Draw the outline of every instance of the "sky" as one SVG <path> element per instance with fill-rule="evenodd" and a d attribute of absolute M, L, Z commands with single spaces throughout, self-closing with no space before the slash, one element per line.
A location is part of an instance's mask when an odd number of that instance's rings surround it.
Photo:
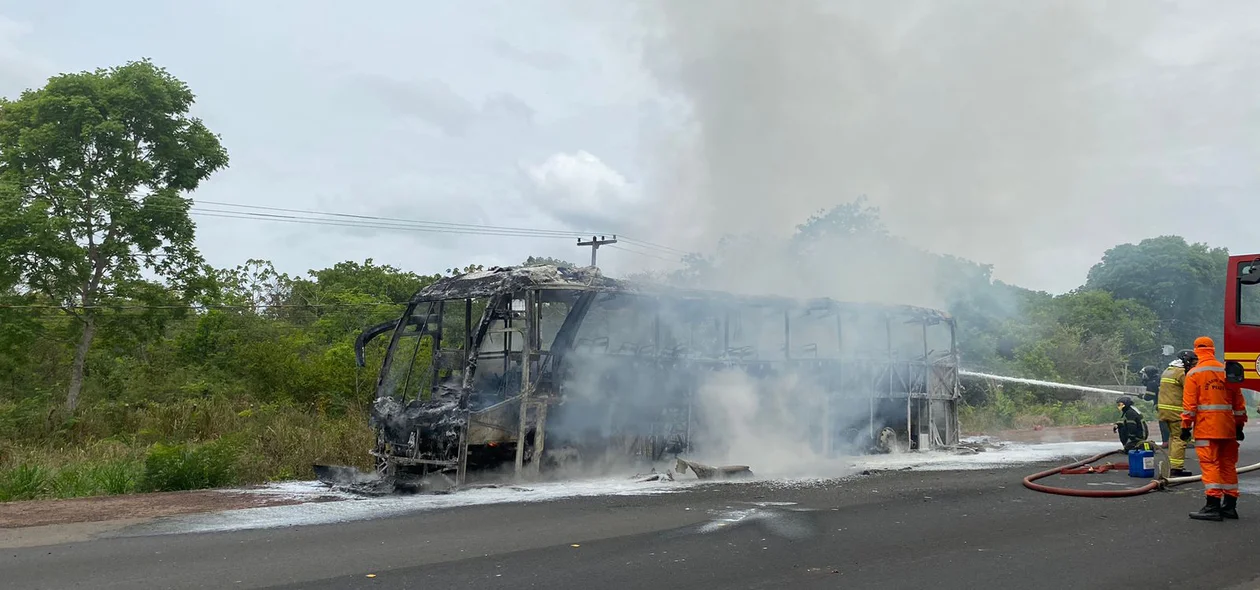
<path fill-rule="evenodd" d="M 891 230 L 930 250 L 993 264 L 996 278 L 1059 293 L 1081 285 L 1090 266 L 1113 245 L 1171 233 L 1240 251 L 1260 251 L 1253 214 L 1260 181 L 1260 4 L 1244 0 L 1091 2 L 975 0 L 875 2 L 811 0 L 564 1 L 558 0 L 302 1 L 0 1 L 0 95 L 12 97 L 58 73 L 106 67 L 147 56 L 189 84 L 198 97 L 193 112 L 222 137 L 232 162 L 193 194 L 199 200 L 455 223 L 618 234 L 682 250 L 705 250 L 730 231 L 784 236 L 811 214 L 865 194 L 880 209 Z M 512 264 L 536 254 L 584 262 L 590 254 L 571 240 L 377 230 L 198 217 L 198 243 L 208 262 L 224 268 L 262 257 L 290 274 L 368 258 L 425 274 L 468 264 Z M 601 268 L 612 275 L 677 265 L 666 251 L 625 243 L 599 251 Z"/>

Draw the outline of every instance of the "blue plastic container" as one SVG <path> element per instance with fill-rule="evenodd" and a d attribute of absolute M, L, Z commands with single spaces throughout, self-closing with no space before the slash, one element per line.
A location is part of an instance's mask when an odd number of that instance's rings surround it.
<path fill-rule="evenodd" d="M 1154 458 L 1154 452 L 1149 450 L 1133 450 L 1128 452 L 1129 472 L 1129 477 L 1142 478 L 1154 478 L 1155 473 Z"/>

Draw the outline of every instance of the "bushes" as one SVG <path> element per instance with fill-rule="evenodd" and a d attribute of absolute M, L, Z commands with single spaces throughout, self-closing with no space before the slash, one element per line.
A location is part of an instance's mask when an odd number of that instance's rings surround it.
<path fill-rule="evenodd" d="M 50 489 L 51 477 L 47 470 L 37 465 L 24 465 L 0 474 L 0 501 L 23 500 L 38 498 L 46 494 Z"/>
<path fill-rule="evenodd" d="M 81 408 L 77 419 L 39 437 L 0 441 L 0 501 L 191 489 L 260 483 L 278 479 L 311 478 L 313 462 L 368 466 L 368 450 L 374 442 L 364 409 L 354 404 L 338 404 L 327 413 L 288 404 L 254 404 L 217 398 L 138 404 L 104 402 Z M 47 410 L 22 409 L 23 414 L 40 415 Z"/>
<path fill-rule="evenodd" d="M 119 495 L 132 493 L 137 491 L 140 475 L 139 462 L 116 461 L 101 464 L 91 468 L 92 478 L 96 485 L 94 492 L 109 495 Z"/>
<path fill-rule="evenodd" d="M 187 444 L 169 445 L 158 443 L 151 448 L 145 462 L 142 486 L 147 491 L 169 491 L 202 489 L 226 486 L 235 482 L 236 476 L 234 467 L 239 451 L 239 445 L 226 438 L 199 445 Z"/>
<path fill-rule="evenodd" d="M 1073 426 L 1107 424 L 1119 420 L 1119 414 L 1114 404 L 1105 402 L 1038 400 L 1034 393 L 1016 388 L 1009 391 L 999 385 L 987 391 L 983 403 L 964 403 L 960 409 L 960 421 L 965 432 L 990 432 L 1009 429 L 1024 429 L 1039 426 Z M 1154 416 L 1153 411 L 1146 402 L 1138 402 L 1145 416 Z"/>

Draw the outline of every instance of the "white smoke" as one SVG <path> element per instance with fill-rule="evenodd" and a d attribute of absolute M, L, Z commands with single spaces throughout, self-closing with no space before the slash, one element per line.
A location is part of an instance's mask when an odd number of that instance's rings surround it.
<path fill-rule="evenodd" d="M 706 249 L 728 232 L 782 237 L 810 214 L 865 194 L 882 209 L 892 232 L 931 250 L 995 265 L 998 276 L 1023 286 L 1061 291 L 1075 287 L 1106 247 L 1165 232 L 1219 242 L 1221 232 L 1205 232 L 1169 213 L 1191 202 L 1211 207 L 1242 204 L 1240 188 L 1260 186 L 1260 171 L 1241 163 L 1260 156 L 1255 130 L 1260 36 L 1253 25 L 1260 5 L 1239 0 L 1214 2 L 1124 1 L 1114 2 L 970 0 L 845 1 L 659 0 L 643 11 L 649 34 L 644 62 L 665 93 L 686 105 L 691 121 L 684 133 L 670 135 L 656 160 L 654 186 L 664 210 L 656 239 Z M 830 273 L 852 268 L 850 257 L 838 256 Z M 759 261 L 745 272 L 774 274 Z M 882 254 L 872 250 L 854 254 L 878 262 Z M 1221 221 L 1241 232 L 1242 222 Z"/>

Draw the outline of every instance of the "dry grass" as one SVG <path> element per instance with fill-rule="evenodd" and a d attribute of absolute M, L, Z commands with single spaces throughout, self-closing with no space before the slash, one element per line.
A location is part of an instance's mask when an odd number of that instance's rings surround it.
<path fill-rule="evenodd" d="M 373 436 L 366 422 L 366 411 L 347 411 L 338 416 L 285 405 L 258 406 L 211 399 L 160 405 L 106 405 L 82 410 L 77 418 L 51 430 L 33 426 L 0 442 L 0 501 L 53 497 L 63 498 L 144 491 L 150 482 L 163 481 L 162 489 L 225 484 L 250 484 L 276 480 L 313 477 L 312 463 L 333 463 L 366 467 Z M 157 477 L 155 471 L 178 469 L 180 474 L 204 473 L 213 463 L 212 477 Z"/>

